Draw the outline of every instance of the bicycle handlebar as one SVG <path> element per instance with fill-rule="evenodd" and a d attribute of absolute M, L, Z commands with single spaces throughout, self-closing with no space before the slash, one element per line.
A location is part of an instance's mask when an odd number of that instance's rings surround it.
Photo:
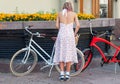
<path fill-rule="evenodd" d="M 33 26 L 31 25 L 28 26 L 26 26 L 25 29 L 29 34 L 33 35 L 33 33 L 27 29 Z"/>
<path fill-rule="evenodd" d="M 112 33 L 112 31 L 113 29 L 110 30 L 108 30 L 98 36 L 98 37 L 102 37 L 104 35 L 108 36 L 112 35 L 116 35 Z M 93 36 L 97 35 L 97 32 L 95 31 L 93 31 L 92 26 L 91 20 L 89 19 L 88 19 L 90 27 L 90 32 Z"/>
<path fill-rule="evenodd" d="M 33 25 L 29 25 L 25 27 L 25 29 L 30 35 L 40 37 L 45 37 L 47 35 L 45 34 L 40 33 L 42 34 L 38 33 L 40 32 L 33 33 L 29 30 L 27 29 L 33 27 Z"/>

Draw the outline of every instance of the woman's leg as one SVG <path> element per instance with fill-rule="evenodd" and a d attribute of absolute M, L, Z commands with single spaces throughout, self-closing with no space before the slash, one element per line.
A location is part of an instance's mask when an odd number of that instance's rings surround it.
<path fill-rule="evenodd" d="M 71 68 L 71 62 L 67 62 L 66 65 L 66 72 L 70 72 Z"/>
<path fill-rule="evenodd" d="M 59 64 L 60 66 L 60 70 L 63 71 L 64 71 L 64 62 L 60 62 Z"/>
<path fill-rule="evenodd" d="M 64 81 L 64 75 L 65 77 L 64 68 L 64 62 L 61 62 L 59 63 L 60 67 L 60 75 L 59 79 L 62 81 Z"/>
<path fill-rule="evenodd" d="M 71 62 L 67 62 L 66 65 L 66 70 L 65 77 L 65 81 L 68 81 L 70 78 L 71 64 Z"/>

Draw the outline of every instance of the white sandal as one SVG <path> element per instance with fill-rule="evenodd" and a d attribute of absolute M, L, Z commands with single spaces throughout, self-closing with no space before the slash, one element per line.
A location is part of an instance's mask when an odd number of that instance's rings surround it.
<path fill-rule="evenodd" d="M 70 75 L 66 75 L 65 77 L 65 81 L 69 81 L 70 79 Z"/>
<path fill-rule="evenodd" d="M 64 81 L 65 80 L 65 76 L 64 75 L 60 75 L 59 77 L 60 81 Z"/>

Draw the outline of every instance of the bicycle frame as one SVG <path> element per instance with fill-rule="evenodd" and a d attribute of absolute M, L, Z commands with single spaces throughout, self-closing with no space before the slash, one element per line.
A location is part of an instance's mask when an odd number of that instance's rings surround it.
<path fill-rule="evenodd" d="M 117 46 L 111 42 L 110 42 L 105 39 L 95 36 L 93 36 L 93 37 L 90 44 L 91 47 L 95 47 L 100 53 L 100 54 L 102 57 L 105 63 L 106 62 L 120 62 L 120 60 L 117 59 L 118 54 L 120 51 L 120 46 Z M 115 49 L 115 52 L 113 56 L 110 60 L 107 60 L 107 58 L 104 53 L 98 45 L 96 43 L 98 42 L 102 42 L 107 44 L 111 46 Z"/>
<path fill-rule="evenodd" d="M 53 47 L 52 54 L 50 55 L 40 46 L 33 40 L 33 37 L 31 37 L 29 43 L 28 47 L 27 47 L 30 52 L 30 49 L 33 49 L 45 62 L 49 65 L 53 65 L 52 59 L 53 57 L 54 52 L 53 54 L 54 50 L 54 45 Z M 33 46 L 33 45 L 33 44 L 43 52 L 49 59 L 48 61 L 37 49 Z"/>
<path fill-rule="evenodd" d="M 91 20 L 87 21 L 89 22 L 90 34 L 91 36 L 89 37 L 91 37 L 89 45 L 89 48 L 84 49 L 83 51 L 85 58 L 85 64 L 83 68 L 84 71 L 86 68 L 87 68 L 91 61 L 93 57 L 93 52 L 94 54 L 93 48 L 94 48 L 98 51 L 102 58 L 100 65 L 101 64 L 102 67 L 104 65 L 102 64 L 114 63 L 118 63 L 120 66 L 120 46 L 118 46 L 108 40 L 104 38 L 101 37 L 104 35 L 106 35 L 106 37 L 110 37 L 112 34 L 113 36 L 112 29 L 108 30 L 101 34 L 97 36 L 98 33 L 95 31 L 93 31 L 92 24 Z M 114 49 L 115 51 L 111 53 L 106 54 L 97 43 L 106 43 L 104 44 L 108 45 Z"/>

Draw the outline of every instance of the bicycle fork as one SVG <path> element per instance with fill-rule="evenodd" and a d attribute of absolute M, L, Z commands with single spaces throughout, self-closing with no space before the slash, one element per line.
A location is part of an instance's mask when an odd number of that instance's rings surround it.
<path fill-rule="evenodd" d="M 28 47 L 22 60 L 22 62 L 24 65 L 27 61 L 30 54 L 30 48 Z"/>

